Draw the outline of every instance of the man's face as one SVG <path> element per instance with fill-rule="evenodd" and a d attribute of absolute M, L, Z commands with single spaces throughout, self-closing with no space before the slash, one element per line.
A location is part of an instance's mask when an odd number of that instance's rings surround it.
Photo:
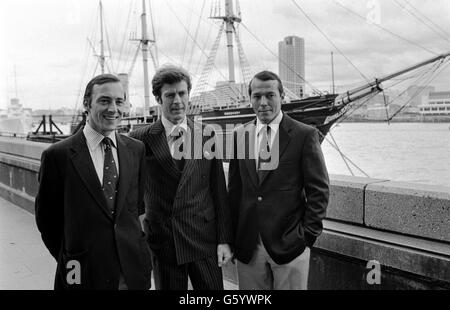
<path fill-rule="evenodd" d="M 189 99 L 188 87 L 186 81 L 181 81 L 171 84 L 164 84 L 161 90 L 161 96 L 156 98 L 159 104 L 161 104 L 164 117 L 174 124 L 178 124 L 185 118 L 186 114 L 186 110 L 188 105 Z"/>
<path fill-rule="evenodd" d="M 88 121 L 92 128 L 103 135 L 108 135 L 113 131 L 114 131 L 120 122 L 125 108 L 125 95 L 124 90 L 120 82 L 111 82 L 100 85 L 94 85 L 93 90 L 91 103 L 87 110 L 88 112 Z"/>
<path fill-rule="evenodd" d="M 284 94 L 279 94 L 278 84 L 278 80 L 273 80 L 263 81 L 256 78 L 251 82 L 252 95 L 251 93 L 251 101 L 253 109 L 258 118 L 262 123 L 266 124 L 273 120 L 277 116 L 281 109 L 281 102 L 283 98 Z"/>

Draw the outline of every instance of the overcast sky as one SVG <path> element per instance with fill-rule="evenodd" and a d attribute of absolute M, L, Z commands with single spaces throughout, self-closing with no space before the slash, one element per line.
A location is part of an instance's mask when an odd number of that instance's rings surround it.
<path fill-rule="evenodd" d="M 365 77 L 372 78 L 384 75 L 450 50 L 450 0 L 294 0 L 240 0 L 243 23 L 239 28 L 243 47 L 253 71 L 268 69 L 278 72 L 277 50 L 278 42 L 288 35 L 304 37 L 306 46 L 306 80 L 321 90 L 330 90 L 331 80 L 330 51 L 335 53 L 335 82 L 344 89 L 365 81 Z M 1 0 L 0 5 L 0 60 L 0 108 L 5 108 L 9 99 L 15 96 L 14 70 L 17 76 L 17 93 L 24 106 L 35 109 L 39 108 L 80 107 L 84 86 L 93 75 L 97 61 L 87 39 L 88 37 L 99 53 L 98 1 L 88 0 Z M 171 62 L 187 67 L 195 77 L 199 76 L 204 62 L 218 32 L 219 22 L 206 18 L 215 11 L 214 5 L 223 0 L 151 0 L 154 25 L 160 64 Z M 136 50 L 136 43 L 129 40 L 133 31 L 140 36 L 139 16 L 141 11 L 141 0 L 103 0 L 105 22 L 112 54 L 107 65 L 116 72 L 126 72 L 130 70 L 132 58 Z M 139 57 L 132 73 L 130 84 L 131 99 L 137 106 L 143 103 L 142 61 Z M 227 76 L 225 38 L 222 39 L 216 63 L 215 77 Z M 432 84 L 440 90 L 450 90 L 450 69 L 446 69 Z M 150 60 L 150 76 L 155 71 Z M 299 7 L 304 10 L 312 22 L 303 14 Z M 148 32 L 152 33 L 150 18 Z"/>

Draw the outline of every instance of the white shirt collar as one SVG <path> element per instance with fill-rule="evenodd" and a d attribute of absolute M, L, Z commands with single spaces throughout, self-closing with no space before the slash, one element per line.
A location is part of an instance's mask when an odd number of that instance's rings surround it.
<path fill-rule="evenodd" d="M 115 131 L 111 132 L 109 135 L 105 136 L 99 133 L 95 130 L 93 129 L 91 125 L 87 122 L 83 130 L 87 143 L 88 146 L 90 150 L 95 150 L 101 143 L 103 139 L 103 138 L 107 137 L 111 139 L 113 147 L 117 148 L 116 138 Z"/>
<path fill-rule="evenodd" d="M 166 136 L 167 137 L 169 137 L 172 133 L 175 130 L 179 127 L 183 129 L 186 133 L 188 128 L 187 123 L 187 118 L 186 116 L 180 124 L 174 124 L 167 119 L 163 114 L 161 119 L 164 127 Z"/>
<path fill-rule="evenodd" d="M 265 124 L 260 121 L 258 117 L 257 119 L 256 126 L 256 134 L 259 135 L 260 131 L 267 125 L 273 130 L 274 130 L 274 134 L 277 131 L 278 127 L 281 122 L 283 115 L 282 111 L 281 110 L 278 114 L 269 124 Z"/>

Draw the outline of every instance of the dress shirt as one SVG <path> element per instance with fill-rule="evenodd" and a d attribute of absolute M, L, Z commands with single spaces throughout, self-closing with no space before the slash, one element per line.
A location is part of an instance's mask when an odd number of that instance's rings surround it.
<path fill-rule="evenodd" d="M 170 152 L 173 157 L 174 153 L 174 145 L 175 139 L 173 139 L 174 133 L 176 137 L 177 136 L 180 128 L 183 129 L 184 133 L 187 133 L 188 131 L 187 118 L 185 117 L 182 122 L 178 124 L 174 124 L 171 122 L 163 115 L 161 121 L 162 119 L 162 123 L 165 130 L 166 137 Z"/>
<path fill-rule="evenodd" d="M 98 177 L 101 185 L 103 186 L 103 180 L 104 158 L 105 153 L 104 148 L 102 141 L 105 136 L 95 131 L 87 122 L 83 130 L 83 131 L 89 151 L 92 160 Z M 112 151 L 114 160 L 116 165 L 117 172 L 119 175 L 119 165 L 117 149 L 116 135 L 114 131 L 105 137 L 111 138 L 112 144 Z"/>
<path fill-rule="evenodd" d="M 270 148 L 272 149 L 273 144 L 277 134 L 278 134 L 279 125 L 280 125 L 283 115 L 284 114 L 280 111 L 276 117 L 268 124 L 263 123 L 257 118 L 255 134 L 254 155 L 255 156 L 256 168 L 258 168 L 259 153 L 261 141 L 263 136 L 260 131 L 266 127 L 264 126 L 269 126 L 270 128 Z"/>

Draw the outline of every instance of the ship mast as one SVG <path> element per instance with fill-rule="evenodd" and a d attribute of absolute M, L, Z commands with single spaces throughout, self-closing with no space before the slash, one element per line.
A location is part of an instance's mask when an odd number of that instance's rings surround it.
<path fill-rule="evenodd" d="M 142 48 L 143 60 L 144 83 L 144 115 L 149 112 L 150 102 L 149 82 L 148 71 L 148 61 L 149 41 L 150 41 L 147 37 L 147 28 L 146 11 L 145 0 L 142 0 L 142 7 L 143 11 L 141 16 L 142 32 L 142 38 L 140 39 Z"/>
<path fill-rule="evenodd" d="M 234 57 L 233 42 L 234 24 L 235 22 L 240 23 L 242 19 L 234 14 L 233 4 L 233 0 L 225 0 L 225 16 L 215 16 L 210 18 L 215 19 L 219 19 L 223 20 L 226 26 L 227 47 L 228 57 L 229 82 L 234 83 L 235 81 L 235 72 Z"/>
<path fill-rule="evenodd" d="M 105 61 L 104 48 L 103 28 L 103 8 L 101 0 L 100 2 L 99 0 L 100 19 L 100 33 L 101 37 L 100 42 L 100 50 L 99 61 L 101 69 L 101 74 L 104 74 Z"/>

